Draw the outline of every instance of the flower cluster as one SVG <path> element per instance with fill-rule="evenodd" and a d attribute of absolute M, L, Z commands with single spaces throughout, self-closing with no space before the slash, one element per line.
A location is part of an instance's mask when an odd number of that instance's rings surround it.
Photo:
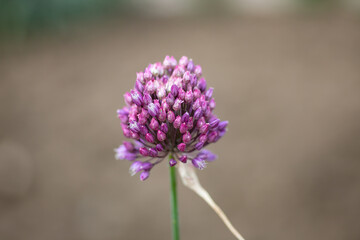
<path fill-rule="evenodd" d="M 213 97 L 213 88 L 207 88 L 206 80 L 202 77 L 202 70 L 200 65 L 194 65 L 193 61 L 185 56 L 181 57 L 178 63 L 174 57 L 166 56 L 163 63 L 158 62 L 150 65 L 142 72 L 137 73 L 135 88 L 124 94 L 126 106 L 116 112 L 121 122 L 121 126 L 125 137 L 136 140 L 132 143 L 126 141 L 115 150 L 117 159 L 125 159 L 133 162 L 129 171 L 133 175 L 141 171 L 140 180 L 148 179 L 150 170 L 170 153 L 174 157 L 169 160 L 170 167 L 176 165 L 178 161 L 185 163 L 190 160 L 195 168 L 202 169 L 206 167 L 206 162 L 214 160 L 216 156 L 203 148 L 209 144 L 218 141 L 225 133 L 228 122 L 219 120 L 213 113 L 215 106 L 215 101 Z"/>

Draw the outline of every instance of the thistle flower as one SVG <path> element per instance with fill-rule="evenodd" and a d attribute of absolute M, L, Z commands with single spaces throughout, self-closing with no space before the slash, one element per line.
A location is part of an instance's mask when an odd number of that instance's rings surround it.
<path fill-rule="evenodd" d="M 194 64 L 192 60 L 185 56 L 181 57 L 178 64 L 174 57 L 166 56 L 163 63 L 158 62 L 147 66 L 143 72 L 137 73 L 134 89 L 124 94 L 125 107 L 117 111 L 121 124 L 124 136 L 134 140 L 134 144 L 126 141 L 115 150 L 115 158 L 131 161 L 130 174 L 133 175 L 141 171 L 140 179 L 144 180 L 148 178 L 152 168 L 159 163 L 170 153 L 173 157 L 168 161 L 171 168 L 179 162 L 182 164 L 188 161 L 192 163 L 194 167 L 201 169 L 205 168 L 207 163 L 214 160 L 216 156 L 209 151 L 204 149 L 208 144 L 216 142 L 225 134 L 228 122 L 220 120 L 213 112 L 215 105 L 215 101 L 213 97 L 213 88 L 207 89 L 206 81 L 202 76 L 202 67 Z"/>

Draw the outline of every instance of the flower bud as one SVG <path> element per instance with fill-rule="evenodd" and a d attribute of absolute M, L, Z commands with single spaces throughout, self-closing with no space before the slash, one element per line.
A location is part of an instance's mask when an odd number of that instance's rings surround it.
<path fill-rule="evenodd" d="M 198 82 L 198 87 L 201 92 L 204 92 L 206 88 L 207 84 L 206 85 L 206 80 L 203 78 L 201 78 Z"/>
<path fill-rule="evenodd" d="M 166 94 L 166 91 L 164 86 L 160 86 L 157 90 L 157 94 L 156 92 L 158 99 L 162 99 Z"/>
<path fill-rule="evenodd" d="M 131 152 L 135 150 L 135 147 L 134 146 L 131 142 L 125 141 L 124 140 L 123 144 L 125 147 L 127 151 Z"/>
<path fill-rule="evenodd" d="M 143 171 L 140 175 L 140 179 L 141 181 L 145 181 L 150 175 L 150 172 L 148 171 Z"/>
<path fill-rule="evenodd" d="M 178 98 L 177 98 L 174 103 L 173 108 L 175 111 L 176 111 L 180 110 L 181 106 L 181 105 L 183 102 L 183 100 L 181 100 Z"/>
<path fill-rule="evenodd" d="M 193 101 L 193 94 L 191 90 L 190 90 L 186 92 L 185 97 L 185 102 L 190 103 Z"/>
<path fill-rule="evenodd" d="M 196 144 L 195 145 L 195 149 L 200 150 L 203 148 L 204 144 L 205 143 L 199 142 Z"/>
<path fill-rule="evenodd" d="M 178 93 L 178 89 L 179 91 L 177 84 L 176 86 L 175 84 L 171 86 L 171 94 L 175 97 L 177 97 Z"/>
<path fill-rule="evenodd" d="M 209 131 L 209 123 L 205 123 L 207 124 L 204 124 L 200 127 L 199 132 L 202 133 L 207 133 L 205 132 Z"/>
<path fill-rule="evenodd" d="M 127 105 L 130 106 L 132 105 L 132 97 L 130 93 L 128 92 L 127 91 L 124 95 L 124 100 Z"/>
<path fill-rule="evenodd" d="M 184 81 L 186 84 L 190 82 L 191 77 L 191 73 L 188 71 L 186 71 L 183 76 Z"/>
<path fill-rule="evenodd" d="M 185 144 L 189 143 L 191 140 L 191 134 L 188 132 L 187 132 L 183 135 L 182 139 Z"/>
<path fill-rule="evenodd" d="M 192 161 L 193 166 L 201 170 L 205 168 L 206 166 L 206 161 L 203 160 L 199 158 L 194 158 Z"/>
<path fill-rule="evenodd" d="M 200 97 L 201 93 L 201 91 L 197 88 L 196 87 L 193 91 L 193 95 L 194 99 L 198 99 Z"/>
<path fill-rule="evenodd" d="M 194 110 L 198 110 L 196 109 L 200 108 L 200 99 L 196 99 L 194 103 L 192 105 L 192 109 Z"/>
<path fill-rule="evenodd" d="M 199 141 L 203 143 L 205 143 L 207 140 L 207 134 L 201 134 L 199 137 Z"/>
<path fill-rule="evenodd" d="M 153 117 L 149 125 L 150 129 L 154 130 L 154 131 L 158 130 L 159 126 L 159 125 L 158 121 L 154 118 Z"/>
<path fill-rule="evenodd" d="M 138 117 L 139 121 L 138 119 L 139 124 L 145 124 L 147 122 L 147 118 L 145 118 L 142 114 L 138 114 Z"/>
<path fill-rule="evenodd" d="M 223 121 L 219 123 L 218 130 L 220 131 L 224 130 L 227 126 L 228 125 L 228 121 Z"/>
<path fill-rule="evenodd" d="M 139 134 L 134 132 L 130 131 L 130 138 L 135 139 L 136 139 L 136 140 L 140 138 Z"/>
<path fill-rule="evenodd" d="M 214 132 L 210 132 L 208 136 L 208 142 L 211 142 L 209 143 L 214 142 L 215 142 L 216 139 L 218 135 L 218 132 L 216 131 L 212 131 Z"/>
<path fill-rule="evenodd" d="M 182 163 L 186 163 L 187 161 L 187 155 L 183 155 L 182 156 L 181 155 L 179 159 Z"/>
<path fill-rule="evenodd" d="M 143 147 L 142 146 L 139 150 L 139 153 L 144 156 L 148 156 L 149 154 L 149 150 L 147 148 Z"/>
<path fill-rule="evenodd" d="M 148 131 L 147 127 L 143 125 L 139 125 L 140 133 L 141 135 L 145 135 L 149 132 Z"/>
<path fill-rule="evenodd" d="M 149 93 L 144 93 L 143 97 L 143 101 L 145 105 L 147 105 L 151 103 L 152 103 L 152 98 Z"/>
<path fill-rule="evenodd" d="M 193 117 L 190 117 L 187 123 L 188 130 L 191 130 L 193 127 Z"/>
<path fill-rule="evenodd" d="M 188 129 L 186 123 L 181 123 L 181 124 L 179 128 L 181 134 L 182 132 L 182 134 L 186 132 Z"/>
<path fill-rule="evenodd" d="M 168 125 L 166 123 L 162 123 L 160 127 L 160 130 L 165 133 L 169 132 L 168 131 Z"/>
<path fill-rule="evenodd" d="M 151 169 L 153 166 L 153 164 L 149 162 L 142 162 L 141 165 L 140 169 L 146 171 L 151 170 Z"/>
<path fill-rule="evenodd" d="M 162 145 L 161 144 L 157 144 L 156 146 L 156 150 L 160 152 L 162 152 L 164 149 Z"/>
<path fill-rule="evenodd" d="M 178 97 L 179 99 L 184 100 L 185 98 L 185 94 L 186 94 L 184 90 L 181 88 L 179 88 Z"/>
<path fill-rule="evenodd" d="M 141 106 L 142 104 L 142 97 L 141 93 L 136 90 L 131 90 L 130 94 L 131 94 L 132 99 L 133 103 L 134 103 L 138 106 Z"/>
<path fill-rule="evenodd" d="M 134 121 L 131 121 L 129 124 L 129 129 L 134 132 L 137 133 L 141 130 L 140 129 L 138 122 Z"/>
<path fill-rule="evenodd" d="M 213 88 L 209 88 L 206 92 L 205 95 L 207 100 L 211 99 L 213 92 L 214 89 Z"/>
<path fill-rule="evenodd" d="M 167 116 L 167 120 L 170 122 L 168 123 L 173 123 L 175 119 L 175 115 L 173 111 L 168 111 Z"/>
<path fill-rule="evenodd" d="M 160 130 L 158 130 L 157 133 L 157 139 L 161 142 L 165 140 L 166 138 L 166 134 Z"/>
<path fill-rule="evenodd" d="M 149 151 L 149 156 L 152 157 L 157 157 L 157 150 L 153 148 L 150 148 Z"/>
<path fill-rule="evenodd" d="M 145 86 L 145 91 L 151 94 L 153 94 L 156 90 L 156 86 L 155 88 L 154 82 L 155 81 L 151 80 L 147 82 Z"/>
<path fill-rule="evenodd" d="M 219 126 L 220 120 L 217 118 L 211 121 L 210 122 L 210 128 L 213 129 Z"/>
<path fill-rule="evenodd" d="M 195 71 L 194 70 L 194 64 L 192 60 L 189 60 L 188 64 L 187 65 L 187 70 L 191 72 Z"/>
<path fill-rule="evenodd" d="M 190 117 L 188 112 L 185 112 L 182 116 L 181 121 L 186 123 L 187 122 L 189 121 L 189 117 Z"/>
<path fill-rule="evenodd" d="M 139 73 L 135 73 L 137 74 L 136 81 L 138 81 L 142 83 L 143 84 L 145 84 L 145 80 L 144 77 L 143 72 L 137 72 Z"/>
<path fill-rule="evenodd" d="M 161 107 L 167 112 L 170 108 L 169 104 L 167 103 L 165 98 L 163 98 L 161 103 Z"/>
<path fill-rule="evenodd" d="M 170 159 L 169 162 L 170 167 L 172 167 L 176 165 L 177 163 L 178 162 L 174 159 Z"/>
<path fill-rule="evenodd" d="M 198 78 L 199 77 L 202 75 L 202 69 L 200 65 L 196 65 L 194 71 L 194 72 Z"/>
<path fill-rule="evenodd" d="M 151 133 L 147 133 L 145 136 L 146 141 L 150 143 L 154 143 L 154 138 L 152 134 Z"/>
<path fill-rule="evenodd" d="M 189 62 L 188 57 L 184 56 L 182 56 L 179 61 L 179 65 L 181 65 L 186 66 L 188 63 Z"/>
<path fill-rule="evenodd" d="M 177 145 L 178 150 L 182 152 L 184 152 L 186 148 L 186 144 L 185 143 L 181 143 Z"/>
<path fill-rule="evenodd" d="M 211 109 L 212 110 L 215 108 L 216 104 L 215 100 L 214 99 L 213 97 L 209 102 L 209 106 Z"/>
<path fill-rule="evenodd" d="M 197 128 L 201 128 L 201 126 L 203 126 L 206 122 L 204 118 L 205 117 L 201 117 L 197 122 Z"/>
<path fill-rule="evenodd" d="M 139 92 L 143 92 L 144 90 L 144 85 L 138 80 L 137 79 L 135 83 L 135 87 Z"/>
<path fill-rule="evenodd" d="M 180 127 L 181 123 L 181 117 L 179 116 L 177 116 L 173 123 L 174 128 L 177 129 Z"/>
<path fill-rule="evenodd" d="M 131 176 L 134 176 L 137 172 L 141 171 L 142 162 L 138 161 L 136 161 L 132 163 L 129 169 L 129 172 Z"/>
<path fill-rule="evenodd" d="M 199 108 L 195 111 L 194 115 L 194 119 L 196 120 L 200 118 L 201 118 L 202 114 L 202 110 L 203 109 Z"/>
<path fill-rule="evenodd" d="M 157 115 L 159 111 L 159 110 L 158 106 L 153 103 L 151 103 L 147 106 L 148 108 L 148 113 L 153 117 L 157 116 Z"/>
<path fill-rule="evenodd" d="M 169 93 L 166 99 L 166 102 L 170 105 L 168 106 L 172 106 L 174 104 L 175 100 L 174 96 L 170 93 Z"/>

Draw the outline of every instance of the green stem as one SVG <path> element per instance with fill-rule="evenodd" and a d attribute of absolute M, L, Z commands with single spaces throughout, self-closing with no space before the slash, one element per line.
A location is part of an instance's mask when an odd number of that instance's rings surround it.
<path fill-rule="evenodd" d="M 175 166 L 171 167 L 170 168 L 170 178 L 171 192 L 170 196 L 171 202 L 171 212 L 172 228 L 172 232 L 173 240 L 178 240 L 180 239 L 179 234 L 179 227 L 178 212 L 177 199 L 176 180 L 176 171 Z M 169 154 L 169 160 L 174 158 L 173 157 L 172 154 Z"/>

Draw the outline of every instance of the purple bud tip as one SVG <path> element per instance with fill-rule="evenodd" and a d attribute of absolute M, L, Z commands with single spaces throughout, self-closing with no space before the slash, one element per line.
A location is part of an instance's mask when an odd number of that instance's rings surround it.
<path fill-rule="evenodd" d="M 174 159 L 170 159 L 169 161 L 169 165 L 172 167 L 176 165 L 177 163 L 178 162 Z"/>
<path fill-rule="evenodd" d="M 181 155 L 179 159 L 182 163 L 186 163 L 187 161 L 187 155 L 183 155 L 182 156 Z"/>
<path fill-rule="evenodd" d="M 186 147 L 186 144 L 184 143 L 180 143 L 180 145 L 179 143 L 177 147 L 179 151 L 184 152 Z"/>
<path fill-rule="evenodd" d="M 150 175 L 150 172 L 148 171 L 143 171 L 140 175 L 140 179 L 141 181 L 145 181 Z"/>

